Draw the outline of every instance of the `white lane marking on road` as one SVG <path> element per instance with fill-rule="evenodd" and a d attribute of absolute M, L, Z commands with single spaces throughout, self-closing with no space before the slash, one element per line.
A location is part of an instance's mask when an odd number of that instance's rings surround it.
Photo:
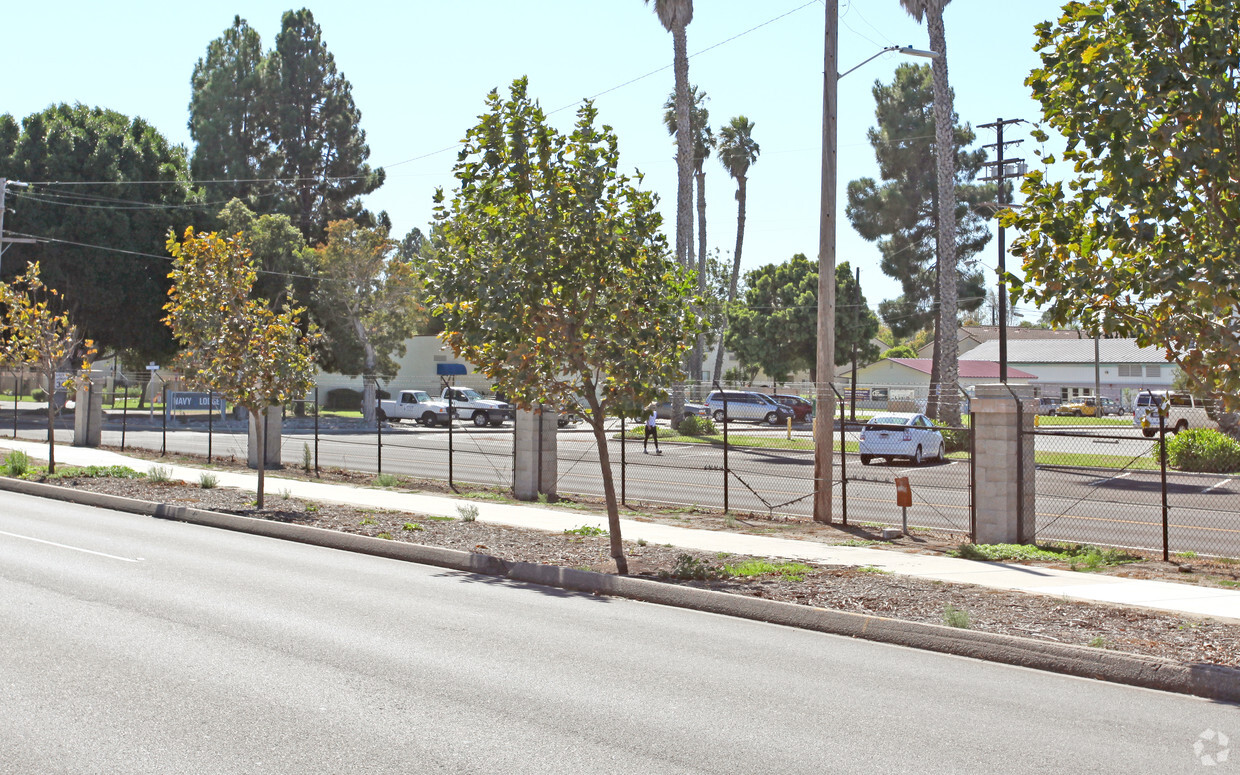
<path fill-rule="evenodd" d="M 1229 483 L 1234 480 L 1232 478 L 1228 478 L 1220 481 L 1202 490 L 1202 494 L 1208 493 L 1212 490 L 1223 486 Z"/>
<path fill-rule="evenodd" d="M 129 558 L 117 556 L 82 548 L 67 545 L 27 536 L 0 531 L 0 535 L 8 536 L 49 545 L 57 547 L 95 555 L 107 558 L 133 563 L 140 562 L 143 558 Z"/>

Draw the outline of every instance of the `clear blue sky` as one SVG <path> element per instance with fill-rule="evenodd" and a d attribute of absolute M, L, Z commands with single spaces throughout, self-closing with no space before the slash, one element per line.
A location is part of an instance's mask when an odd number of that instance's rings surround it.
<path fill-rule="evenodd" d="M 452 148 L 481 111 L 486 92 L 524 74 L 544 108 L 561 129 L 571 126 L 575 101 L 596 95 L 601 120 L 617 129 L 624 166 L 646 172 L 646 186 L 660 193 L 669 237 L 674 233 L 675 181 L 674 148 L 662 122 L 662 106 L 673 86 L 671 37 L 642 0 L 475 0 L 471 2 L 338 2 L 310 4 L 339 69 L 351 81 L 371 150 L 371 163 L 387 168 L 387 182 L 366 204 L 390 212 L 398 238 L 415 225 L 427 229 L 435 186 L 451 187 Z M 750 171 L 743 270 L 785 260 L 796 252 L 817 255 L 824 20 L 824 5 L 816 0 L 699 0 L 689 29 L 690 80 L 707 92 L 714 127 L 741 113 L 753 120 L 762 155 Z M 20 118 L 57 102 L 97 105 L 145 118 L 175 143 L 191 144 L 186 126 L 192 67 L 238 13 L 271 45 L 288 2 L 237 0 L 233 3 L 59 1 L 9 4 L 4 13 L 6 75 L 0 109 Z M 1038 61 L 1032 50 L 1033 25 L 1058 16 L 1059 1 L 954 0 L 945 11 L 950 78 L 960 118 L 975 125 L 1000 118 L 1040 118 L 1023 80 Z M 855 234 L 841 213 L 847 181 L 877 173 L 865 130 L 874 123 L 871 89 L 876 79 L 888 81 L 901 61 L 926 62 L 890 52 L 839 81 L 839 259 L 861 267 L 863 289 L 871 306 L 899 294 L 898 282 L 880 274 L 878 250 Z M 889 44 L 929 48 L 926 31 L 902 10 L 898 0 L 840 0 L 840 70 L 846 70 Z M 714 158 L 707 165 L 708 243 L 730 262 L 736 223 L 735 185 Z M 994 243 L 979 257 L 988 268 L 996 263 Z M 990 130 L 978 130 L 979 143 L 994 142 Z M 1032 161 L 1033 142 L 1016 152 Z"/>

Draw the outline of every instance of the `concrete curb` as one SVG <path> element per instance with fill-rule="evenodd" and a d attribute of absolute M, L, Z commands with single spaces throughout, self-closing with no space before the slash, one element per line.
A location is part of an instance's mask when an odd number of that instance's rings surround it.
<path fill-rule="evenodd" d="M 735 617 L 1127 685 L 1240 704 L 1240 669 L 1208 664 L 1184 664 L 1158 658 L 834 610 L 811 607 L 650 580 L 523 562 L 510 562 L 488 555 L 393 541 L 306 526 L 201 510 L 0 477 L 0 489 L 36 496 L 388 558 L 597 595 L 605 595 Z"/>

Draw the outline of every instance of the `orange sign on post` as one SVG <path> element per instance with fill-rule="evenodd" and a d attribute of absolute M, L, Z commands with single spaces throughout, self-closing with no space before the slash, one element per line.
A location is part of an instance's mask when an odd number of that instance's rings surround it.
<path fill-rule="evenodd" d="M 897 506 L 907 508 L 912 506 L 912 498 L 911 489 L 908 477 L 895 477 Z"/>

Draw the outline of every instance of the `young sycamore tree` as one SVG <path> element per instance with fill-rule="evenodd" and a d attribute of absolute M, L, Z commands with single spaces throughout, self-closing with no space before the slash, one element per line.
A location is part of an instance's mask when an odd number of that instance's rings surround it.
<path fill-rule="evenodd" d="M 56 308 L 65 304 L 58 291 L 46 287 L 40 278 L 39 262 L 28 263 L 26 272 L 8 284 L 0 283 L 0 307 L 4 308 L 0 321 L 0 362 L 29 365 L 44 379 L 48 394 L 47 421 L 49 474 L 55 471 L 54 440 L 56 374 L 80 358 L 80 370 L 89 374 L 89 360 L 96 352 L 92 342 L 81 337 L 65 312 L 57 312 Z M 71 375 L 59 384 L 71 390 L 77 379 L 87 379 Z"/>
<path fill-rule="evenodd" d="M 256 276 L 248 249 L 243 247 L 240 235 L 228 239 L 216 233 L 196 234 L 191 226 L 180 243 L 171 232 L 166 246 L 173 258 L 172 282 L 164 320 L 182 348 L 176 361 L 187 382 L 219 392 L 227 400 L 246 409 L 256 425 L 258 450 L 265 450 L 265 410 L 305 393 L 312 387 L 314 368 L 310 352 L 310 338 L 299 331 L 298 318 L 305 310 L 286 305 L 278 312 L 271 310 L 264 301 L 249 298 Z M 256 506 L 263 509 L 265 456 L 260 452 Z"/>
<path fill-rule="evenodd" d="M 439 249 L 428 263 L 429 309 L 445 322 L 442 337 L 457 355 L 471 361 L 521 409 L 537 404 L 556 408 L 581 396 L 597 444 L 609 520 L 611 552 L 620 574 L 627 573 L 605 423 L 607 415 L 635 417 L 658 395 L 658 387 L 680 379 L 684 355 L 701 326 L 693 310 L 695 277 L 670 257 L 653 195 L 639 189 L 617 172 L 617 139 L 609 126 L 595 127 L 596 110 L 589 101 L 579 109 L 574 130 L 566 137 L 547 125 L 543 111 L 528 97 L 526 79 L 515 80 L 506 101 L 496 89 L 487 96 L 487 111 L 467 135 L 454 172 L 459 186 L 448 203 L 441 189 L 436 194 Z"/>

